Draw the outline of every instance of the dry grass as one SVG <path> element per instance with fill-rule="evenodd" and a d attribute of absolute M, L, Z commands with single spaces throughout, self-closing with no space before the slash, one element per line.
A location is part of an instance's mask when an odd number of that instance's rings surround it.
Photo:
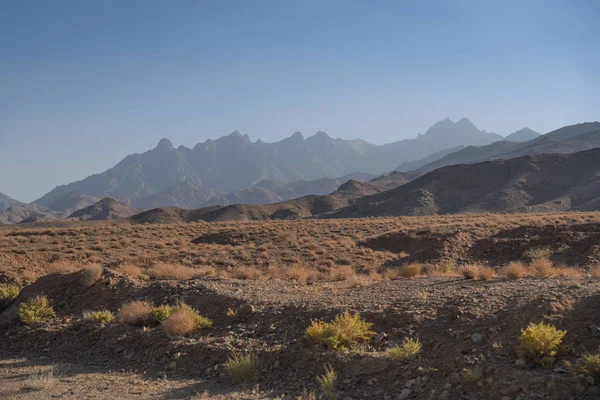
<path fill-rule="evenodd" d="M 147 270 L 147 275 L 154 279 L 173 280 L 186 280 L 195 278 L 201 275 L 201 272 L 193 268 L 187 267 L 183 265 L 179 264 L 165 263 L 157 263 Z"/>
<path fill-rule="evenodd" d="M 419 264 L 416 264 L 412 263 L 414 264 L 410 264 L 400 267 L 398 270 L 399 276 L 405 278 L 414 278 L 423 274 L 423 265 Z"/>
<path fill-rule="evenodd" d="M 330 346 L 336 349 L 344 349 L 368 341 L 376 333 L 371 331 L 372 323 L 366 322 L 357 314 L 352 314 L 347 311 L 339 315 L 330 323 L 319 321 L 312 321 L 311 325 L 306 329 L 305 338 L 308 342 L 318 343 Z"/>
<path fill-rule="evenodd" d="M 465 279 L 478 279 L 480 267 L 476 265 L 466 265 L 462 267 L 461 266 L 460 271 Z"/>
<path fill-rule="evenodd" d="M 51 302 L 46 296 L 37 295 L 19 304 L 18 311 L 18 317 L 21 322 L 28 325 L 45 322 L 55 317 L 56 315 Z"/>
<path fill-rule="evenodd" d="M 595 266 L 590 267 L 589 272 L 590 276 L 594 278 L 600 278 L 600 265 L 593 265 Z"/>
<path fill-rule="evenodd" d="M 147 301 L 132 301 L 122 306 L 118 313 L 117 318 L 118 321 L 123 324 L 137 326 L 143 326 L 152 323 L 154 319 L 153 311 L 153 307 L 151 303 Z"/>
<path fill-rule="evenodd" d="M 132 277 L 138 278 L 142 275 L 143 271 L 139 266 L 131 264 L 121 264 L 117 269 L 117 271 L 128 275 Z"/>
<path fill-rule="evenodd" d="M 234 269 L 230 272 L 231 277 L 236 279 L 247 280 L 253 280 L 260 279 L 264 276 L 261 270 L 255 267 L 249 266 L 242 266 Z"/>
<path fill-rule="evenodd" d="M 188 305 L 183 303 L 181 303 L 169 311 L 167 319 L 162 324 L 163 327 L 169 335 L 177 337 L 186 337 L 192 335 L 196 330 L 208 328 L 214 323 L 207 318 L 201 315 L 194 309 Z"/>
<path fill-rule="evenodd" d="M 535 258 L 528 264 L 527 268 L 530 272 L 530 275 L 538 277 L 550 277 L 555 276 L 556 272 L 552 263 L 549 259 L 545 258 Z"/>
<path fill-rule="evenodd" d="M 502 271 L 503 275 L 509 279 L 515 280 L 523 278 L 527 275 L 527 271 L 521 262 L 512 262 L 503 268 Z"/>

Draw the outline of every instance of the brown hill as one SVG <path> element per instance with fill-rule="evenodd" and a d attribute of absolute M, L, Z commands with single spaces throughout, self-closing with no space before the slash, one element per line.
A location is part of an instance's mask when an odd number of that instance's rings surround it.
<path fill-rule="evenodd" d="M 12 206 L 0 213 L 0 224 L 16 224 L 25 221 L 34 221 L 35 219 L 52 220 L 60 218 L 60 215 L 44 207 L 31 203 L 33 204 L 26 204 L 19 206 Z"/>
<path fill-rule="evenodd" d="M 135 223 L 173 223 L 205 221 L 211 222 L 226 221 L 241 221 L 279 219 L 285 220 L 306 218 L 325 213 L 331 212 L 346 206 L 363 197 L 405 184 L 417 175 L 409 173 L 393 172 L 389 174 L 376 178 L 369 182 L 362 182 L 352 179 L 342 185 L 334 192 L 329 195 L 309 195 L 286 201 L 267 205 L 237 204 L 226 206 L 216 206 L 206 207 L 194 210 L 188 210 L 175 207 L 165 207 L 149 210 L 133 216 L 130 220 Z"/>
<path fill-rule="evenodd" d="M 4 211 L 9 208 L 13 206 L 21 206 L 25 204 L 12 198 L 0 192 L 0 212 Z"/>
<path fill-rule="evenodd" d="M 56 212 L 72 214 L 73 212 L 97 203 L 100 199 L 96 197 L 90 196 L 85 194 L 75 193 L 69 193 L 59 198 L 51 204 L 48 208 Z"/>
<path fill-rule="evenodd" d="M 579 210 L 598 210 L 600 205 L 600 148 L 566 155 L 554 154 L 535 155 L 506 160 L 497 160 L 473 164 L 463 164 L 440 168 L 396 189 L 365 197 L 349 206 L 328 214 L 324 217 L 335 218 L 382 216 L 417 215 L 476 212 L 529 212 Z"/>
<path fill-rule="evenodd" d="M 130 217 L 140 212 L 140 210 L 128 206 L 110 198 L 104 198 L 93 205 L 74 212 L 67 218 L 76 219 L 84 221 L 89 220 L 110 220 Z"/>

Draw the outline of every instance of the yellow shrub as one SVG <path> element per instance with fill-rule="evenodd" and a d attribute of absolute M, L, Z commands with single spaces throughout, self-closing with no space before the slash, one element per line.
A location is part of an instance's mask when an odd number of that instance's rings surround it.
<path fill-rule="evenodd" d="M 0 311 L 1 311 L 8 307 L 13 300 L 19 296 L 20 290 L 19 286 L 11 285 L 4 286 L 0 286 Z"/>
<path fill-rule="evenodd" d="M 596 354 L 591 354 L 583 356 L 576 364 L 575 371 L 580 374 L 588 376 L 594 379 L 595 383 L 598 383 L 600 380 L 600 353 Z"/>
<path fill-rule="evenodd" d="M 415 340 L 411 338 L 409 339 L 405 339 L 403 343 L 387 350 L 386 355 L 389 359 L 396 360 L 407 360 L 414 359 L 421 350 L 422 346 L 421 342 L 417 339 Z"/>
<path fill-rule="evenodd" d="M 185 337 L 191 335 L 194 331 L 212 326 L 213 322 L 209 319 L 201 315 L 194 309 L 190 306 L 184 303 L 181 303 L 176 306 L 168 309 L 167 313 L 168 315 L 162 323 L 163 327 L 170 335 L 177 336 L 181 336 Z M 164 316 L 164 314 L 159 316 L 160 317 Z"/>
<path fill-rule="evenodd" d="M 362 319 L 359 314 L 351 314 L 348 310 L 344 313 L 337 315 L 333 322 L 328 323 L 320 321 L 313 321 L 306 331 L 305 336 L 308 341 L 315 343 L 325 344 L 337 349 L 343 349 L 356 344 L 370 340 L 375 333 L 371 331 L 372 323 L 367 322 Z"/>
<path fill-rule="evenodd" d="M 526 329 L 522 329 L 519 346 L 519 351 L 524 358 L 534 364 L 545 366 L 551 365 L 554 361 L 558 350 L 563 338 L 567 332 L 556 329 L 553 325 L 541 323 L 537 324 L 531 323 Z"/>
<path fill-rule="evenodd" d="M 112 322 L 115 318 L 114 314 L 110 311 L 106 310 L 100 310 L 102 311 L 88 312 L 90 311 L 84 312 L 83 316 L 85 320 L 92 320 L 103 325 Z"/>
<path fill-rule="evenodd" d="M 256 371 L 256 357 L 252 354 L 245 355 L 231 355 L 223 365 L 224 369 L 233 381 L 240 382 L 245 382 L 249 381 L 254 378 Z"/>
<path fill-rule="evenodd" d="M 27 324 L 32 324 L 46 321 L 56 316 L 50 301 L 46 296 L 35 296 L 20 304 L 18 308 L 18 317 L 21 322 Z"/>
<path fill-rule="evenodd" d="M 168 305 L 162 305 L 157 307 L 153 307 L 152 311 L 152 315 L 154 320 L 159 323 L 163 323 L 169 316 L 172 312 L 172 307 Z"/>

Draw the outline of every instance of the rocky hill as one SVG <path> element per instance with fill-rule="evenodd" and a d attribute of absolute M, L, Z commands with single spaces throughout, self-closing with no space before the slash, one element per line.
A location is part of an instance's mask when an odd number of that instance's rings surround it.
<path fill-rule="evenodd" d="M 4 211 L 10 207 L 15 206 L 21 206 L 25 203 L 22 203 L 0 192 L 0 212 Z"/>
<path fill-rule="evenodd" d="M 84 194 L 78 193 L 69 193 L 64 196 L 59 198 L 52 203 L 48 208 L 56 212 L 63 213 L 68 215 L 76 211 L 94 204 L 98 202 L 100 199 L 95 197 Z"/>
<path fill-rule="evenodd" d="M 501 159 L 473 164 L 459 164 L 438 169 L 395 189 L 365 197 L 346 207 L 325 215 L 331 218 L 414 215 L 430 215 L 435 214 L 489 212 L 499 213 L 506 212 L 532 212 L 578 210 L 587 211 L 600 209 L 600 148 L 571 154 L 539 154 L 505 160 Z"/>
<path fill-rule="evenodd" d="M 235 204 L 227 206 L 216 206 L 206 207 L 195 210 L 188 210 L 175 207 L 162 207 L 143 212 L 130 218 L 133 223 L 172 223 L 204 221 L 212 222 L 225 221 L 239 221 L 281 219 L 299 219 L 311 217 L 316 215 L 333 211 L 351 204 L 356 200 L 368 195 L 381 192 L 405 184 L 417 176 L 414 174 L 397 172 L 376 178 L 368 182 L 362 182 L 355 180 L 350 180 L 343 184 L 335 191 L 328 195 L 309 195 L 282 202 L 264 205 L 246 204 Z"/>
<path fill-rule="evenodd" d="M 429 163 L 422 163 L 418 170 L 423 172 L 432 171 L 443 166 L 480 161 L 496 158 L 502 158 L 507 159 L 531 154 L 550 153 L 559 153 L 563 154 L 592 149 L 600 146 L 600 121 L 567 126 L 537 137 L 531 140 L 523 142 L 516 142 L 505 140 L 500 141 L 484 146 L 468 146 L 455 152 L 447 154 L 437 160 L 428 159 Z M 405 166 L 401 166 L 399 170 L 404 170 Z"/>
<path fill-rule="evenodd" d="M 457 122 L 447 119 L 434 124 L 429 130 L 415 138 L 377 146 L 360 139 L 348 140 L 331 138 L 323 131 L 307 138 L 298 132 L 280 142 L 268 143 L 259 140 L 252 142 L 247 135 L 236 132 L 215 140 L 208 140 L 191 148 L 182 146 L 174 148 L 169 140 L 164 139 L 153 149 L 144 153 L 129 155 L 115 166 L 104 172 L 70 184 L 57 187 L 35 202 L 46 207 L 52 207 L 58 200 L 71 193 L 79 193 L 98 198 L 111 197 L 121 202 L 137 207 L 164 205 L 192 206 L 218 198 L 223 194 L 247 189 L 263 180 L 286 183 L 297 181 L 312 181 L 324 178 L 336 178 L 358 171 L 370 174 L 378 174 L 390 171 L 403 162 L 420 159 L 438 151 L 452 147 L 470 145 L 485 145 L 501 139 L 499 135 L 480 130 L 468 119 L 464 118 Z M 269 201 L 286 198 L 275 191 L 275 196 L 270 198 L 259 193 L 258 201 Z M 246 200 L 246 196 L 232 197 L 234 202 Z"/>
<path fill-rule="evenodd" d="M 32 222 L 38 220 L 52 220 L 61 218 L 60 214 L 56 213 L 49 209 L 35 204 L 23 204 L 18 206 L 12 206 L 1 212 L 0 213 L 0 224 L 14 224 L 26 222 Z"/>
<path fill-rule="evenodd" d="M 70 215 L 68 218 L 73 219 L 77 219 L 82 221 L 101 220 L 111 220 L 129 217 L 139 213 L 140 210 L 128 206 L 110 198 L 105 198 L 90 206 L 77 211 Z"/>

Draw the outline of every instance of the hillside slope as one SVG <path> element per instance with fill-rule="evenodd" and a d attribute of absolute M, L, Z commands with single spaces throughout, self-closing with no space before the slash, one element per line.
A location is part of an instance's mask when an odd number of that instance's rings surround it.
<path fill-rule="evenodd" d="M 12 198 L 0 192 L 0 212 L 4 211 L 9 208 L 13 206 L 21 206 L 25 204 Z"/>
<path fill-rule="evenodd" d="M 90 220 L 110 220 L 130 217 L 140 212 L 140 210 L 128 206 L 110 198 L 104 198 L 93 205 L 74 212 L 67 218 L 85 221 Z"/>
<path fill-rule="evenodd" d="M 531 212 L 577 210 L 600 210 L 600 148 L 571 154 L 545 154 L 528 156 L 505 160 L 497 160 L 473 164 L 461 164 L 438 169 L 395 189 L 365 197 L 349 206 L 324 216 L 330 218 L 337 218 L 381 216 L 418 215 L 476 212 Z"/>

